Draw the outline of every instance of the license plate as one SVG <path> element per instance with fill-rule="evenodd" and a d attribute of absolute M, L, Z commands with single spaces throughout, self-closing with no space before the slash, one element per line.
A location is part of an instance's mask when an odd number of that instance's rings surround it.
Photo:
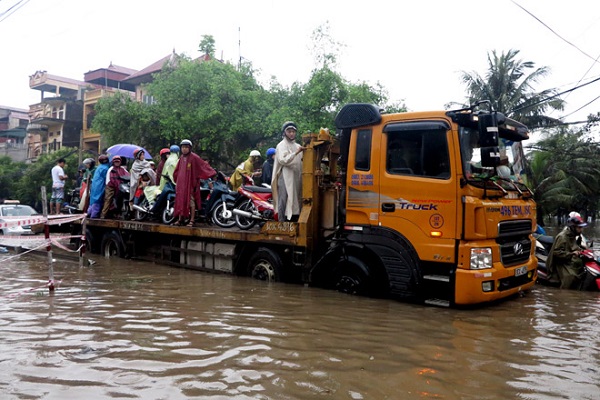
<path fill-rule="evenodd" d="M 515 269 L 514 276 L 516 277 L 524 275 L 527 273 L 527 266 L 523 266 Z"/>

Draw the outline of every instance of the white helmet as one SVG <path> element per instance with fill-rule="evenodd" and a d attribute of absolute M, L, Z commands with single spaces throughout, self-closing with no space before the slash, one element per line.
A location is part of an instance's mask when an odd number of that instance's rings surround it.
<path fill-rule="evenodd" d="M 254 156 L 261 157 L 261 153 L 257 150 L 253 150 L 250 152 L 250 156 Z"/>

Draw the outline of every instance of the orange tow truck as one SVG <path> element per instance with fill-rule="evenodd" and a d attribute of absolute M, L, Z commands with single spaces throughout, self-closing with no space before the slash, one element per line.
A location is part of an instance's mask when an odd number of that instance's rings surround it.
<path fill-rule="evenodd" d="M 257 279 L 305 283 L 353 294 L 398 298 L 439 306 L 473 305 L 502 299 L 530 289 L 535 284 L 537 262 L 534 254 L 535 204 L 532 193 L 521 181 L 524 165 L 521 142 L 529 137 L 527 127 L 494 111 L 480 109 L 481 104 L 460 110 L 385 114 L 376 106 L 368 104 L 348 104 L 336 115 L 336 135 L 323 128 L 319 133 L 304 135 L 302 209 L 298 222 L 268 221 L 253 230 L 226 229 L 206 225 L 199 227 L 178 227 L 149 222 L 90 219 L 85 220 L 86 237 L 92 251 L 109 256 L 134 257 L 184 267 L 253 277 Z"/>

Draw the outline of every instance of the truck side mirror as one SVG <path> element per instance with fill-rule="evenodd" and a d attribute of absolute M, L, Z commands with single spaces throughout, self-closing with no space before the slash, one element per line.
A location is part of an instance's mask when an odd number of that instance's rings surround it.
<path fill-rule="evenodd" d="M 479 115 L 478 123 L 479 137 L 479 143 L 481 155 L 481 163 L 482 167 L 495 167 L 500 164 L 498 120 L 496 112 L 491 112 L 493 113 Z M 504 118 L 502 114 L 498 115 L 503 118 Z"/>

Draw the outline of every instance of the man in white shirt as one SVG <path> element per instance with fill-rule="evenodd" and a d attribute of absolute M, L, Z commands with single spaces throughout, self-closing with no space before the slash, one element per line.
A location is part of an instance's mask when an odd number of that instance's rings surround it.
<path fill-rule="evenodd" d="M 59 214 L 64 197 L 64 190 L 65 180 L 67 179 L 67 175 L 64 172 L 65 160 L 66 159 L 62 158 L 57 161 L 57 165 L 54 166 L 51 171 L 52 179 L 52 195 L 50 201 L 50 205 L 49 214 Z"/>

